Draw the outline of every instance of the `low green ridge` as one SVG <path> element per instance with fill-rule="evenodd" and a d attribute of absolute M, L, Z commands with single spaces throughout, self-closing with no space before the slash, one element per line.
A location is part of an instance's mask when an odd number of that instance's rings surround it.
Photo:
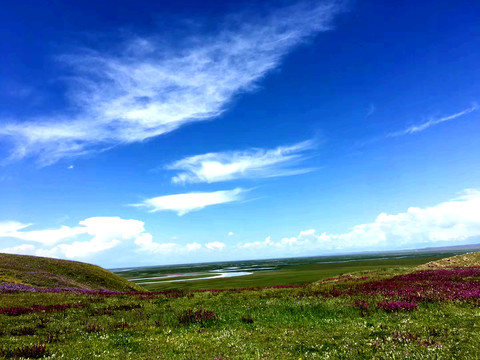
<path fill-rule="evenodd" d="M 15 291 L 0 294 L 0 359 L 39 358 L 48 359 L 109 360 L 113 359 L 136 360 L 168 359 L 183 360 L 240 360 L 395 359 L 399 360 L 480 359 L 479 300 L 478 283 L 480 276 L 479 270 L 466 268 L 433 270 L 431 274 L 415 273 L 420 261 L 437 261 L 441 259 L 424 257 L 407 266 L 398 267 L 401 259 L 383 259 L 375 265 L 373 261 L 364 261 L 354 274 L 347 274 L 353 269 L 351 263 L 309 264 L 312 268 L 322 270 L 323 281 L 299 287 L 228 291 L 185 291 L 173 290 L 160 293 L 124 295 L 106 295 L 74 292 L 44 293 Z M 301 274 L 301 266 L 289 267 L 291 274 Z M 336 273 L 336 278 L 326 278 L 328 266 L 332 266 L 330 275 Z M 414 271 L 409 277 L 396 276 Z"/>
<path fill-rule="evenodd" d="M 14 283 L 48 288 L 59 287 L 63 288 L 70 287 L 88 289 L 122 291 L 145 291 L 143 288 L 107 270 L 95 265 L 80 262 L 33 256 L 6 254 L 0 254 L 0 282 Z"/>
<path fill-rule="evenodd" d="M 429 262 L 418 267 L 424 269 L 434 268 L 463 267 L 480 266 L 480 252 L 474 252 L 472 253 L 462 254 L 442 259 Z"/>

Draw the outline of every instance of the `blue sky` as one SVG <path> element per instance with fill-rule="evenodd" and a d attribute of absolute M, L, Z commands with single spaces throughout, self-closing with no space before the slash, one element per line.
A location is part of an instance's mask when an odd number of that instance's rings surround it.
<path fill-rule="evenodd" d="M 35 1 L 5 4 L 0 15 L 0 156 L 0 252 L 42 255 L 91 262 L 109 267 L 331 254 L 370 250 L 391 250 L 478 242 L 480 234 L 480 152 L 479 131 L 480 37 L 479 4 L 448 1 L 392 2 L 372 1 L 310 1 L 254 2 L 180 1 L 174 2 L 130 1 L 85 1 L 80 4 L 52 0 L 47 7 Z"/>

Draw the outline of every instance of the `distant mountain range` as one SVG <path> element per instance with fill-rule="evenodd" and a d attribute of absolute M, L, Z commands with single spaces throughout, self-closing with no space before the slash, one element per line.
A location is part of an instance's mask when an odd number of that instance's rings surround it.
<path fill-rule="evenodd" d="M 476 243 L 478 244 L 468 244 L 451 246 L 439 247 L 428 247 L 415 250 L 416 251 L 428 252 L 433 251 L 469 251 L 480 250 L 480 244 Z M 407 250 L 410 251 L 414 251 L 412 250 Z"/>

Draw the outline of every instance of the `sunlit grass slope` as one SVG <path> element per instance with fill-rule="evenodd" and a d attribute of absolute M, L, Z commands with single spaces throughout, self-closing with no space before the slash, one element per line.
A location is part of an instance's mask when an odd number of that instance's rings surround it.
<path fill-rule="evenodd" d="M 142 290 L 142 288 L 115 274 L 98 266 L 79 262 L 32 256 L 4 254 L 0 254 L 0 283 L 4 282 L 51 288 L 56 287 L 70 287 L 88 289 L 105 289 L 117 291 L 129 291 Z"/>
<path fill-rule="evenodd" d="M 480 266 L 480 252 L 472 252 L 474 253 L 463 254 L 430 262 L 419 267 L 422 268 L 431 268 L 454 267 L 463 267 Z"/>
<path fill-rule="evenodd" d="M 334 264 L 330 274 L 336 272 L 337 276 L 307 284 L 276 286 L 268 288 L 209 290 L 167 290 L 160 292 L 129 293 L 64 291 L 60 292 L 40 292 L 25 290 L 21 287 L 0 289 L 0 359 L 100 359 L 151 360 L 155 359 L 196 360 L 238 360 L 395 359 L 399 360 L 480 359 L 480 267 L 463 267 L 420 270 L 396 259 L 384 260 L 352 268 L 352 263 Z M 300 266 L 290 271 L 306 279 Z M 318 275 L 326 275 L 327 269 L 323 267 Z"/>

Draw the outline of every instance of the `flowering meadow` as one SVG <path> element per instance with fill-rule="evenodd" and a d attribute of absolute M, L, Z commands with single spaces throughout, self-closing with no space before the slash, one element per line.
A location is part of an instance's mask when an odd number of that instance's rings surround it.
<path fill-rule="evenodd" d="M 261 287 L 192 290 L 136 291 L 116 291 L 56 286 L 51 288 L 0 282 L 0 358 L 13 359 L 27 358 L 66 359 L 356 359 L 480 359 L 480 267 L 474 267 L 422 269 L 408 272 L 404 269 L 375 270 L 326 278 L 315 283 Z"/>

